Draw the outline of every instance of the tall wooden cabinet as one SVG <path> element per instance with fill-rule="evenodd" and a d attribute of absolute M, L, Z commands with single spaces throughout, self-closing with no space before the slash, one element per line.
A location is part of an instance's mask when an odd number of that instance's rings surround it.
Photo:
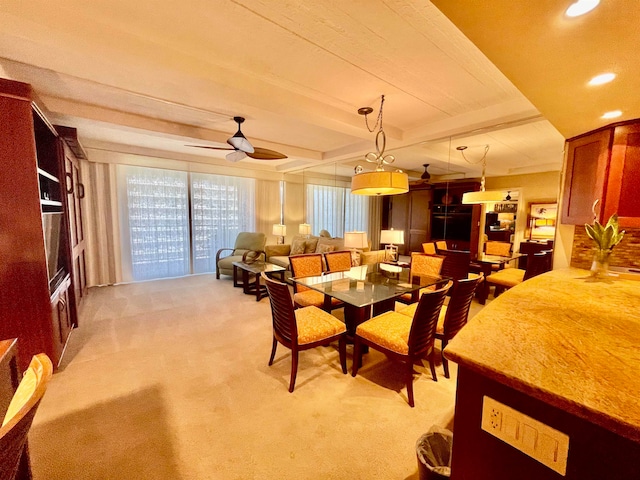
<path fill-rule="evenodd" d="M 605 221 L 614 213 L 618 213 L 620 226 L 625 227 L 640 227 L 640 198 L 637 194 L 637 186 L 640 181 L 640 119 L 613 125 L 567 140 L 566 163 L 562 212 L 562 223 L 576 225 L 593 222 L 593 201 L 598 200 L 595 212 L 601 222 Z"/>
<path fill-rule="evenodd" d="M 463 192 L 478 190 L 480 183 L 467 181 L 438 183 L 412 182 L 409 193 L 385 197 L 383 203 L 383 215 L 382 224 L 383 228 L 392 228 L 405 231 L 405 244 L 399 247 L 399 252 L 405 255 L 422 251 L 422 243 L 430 241 L 446 240 L 449 248 L 459 250 L 470 250 L 476 254 L 479 235 L 480 206 L 476 205 L 463 205 L 461 201 Z"/>
<path fill-rule="evenodd" d="M 30 86 L 23 83 L 0 79 L 0 160 L 2 167 L 0 178 L 0 259 L 0 339 L 18 338 L 19 350 L 18 357 L 21 370 L 25 369 L 34 354 L 45 352 L 55 365 L 59 364 L 72 327 L 77 324 L 74 292 L 71 287 L 70 242 L 62 157 L 63 143 L 36 103 Z"/>

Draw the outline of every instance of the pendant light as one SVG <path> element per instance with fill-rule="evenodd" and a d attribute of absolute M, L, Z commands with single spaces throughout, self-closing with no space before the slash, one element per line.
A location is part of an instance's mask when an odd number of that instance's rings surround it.
<path fill-rule="evenodd" d="M 382 95 L 378 117 L 373 128 L 369 127 L 367 115 L 373 112 L 372 107 L 363 107 L 358 110 L 359 115 L 364 115 L 367 128 L 371 133 L 379 126 L 375 141 L 376 152 L 369 152 L 365 157 L 365 161 L 377 164 L 374 172 L 365 172 L 361 165 L 355 167 L 355 174 L 352 178 L 351 191 L 354 194 L 374 196 L 379 195 L 392 195 L 405 193 L 409 191 L 408 179 L 408 175 L 401 170 L 389 171 L 384 171 L 384 165 L 389 165 L 395 161 L 394 155 L 385 155 L 386 139 L 382 121 L 383 113 L 384 95 Z"/>
<path fill-rule="evenodd" d="M 489 150 L 489 145 L 485 145 L 484 153 L 482 157 L 479 161 L 473 162 L 468 160 L 463 152 L 469 147 L 465 146 L 459 146 L 455 149 L 461 152 L 462 156 L 468 163 L 473 164 L 482 163 L 482 169 L 481 186 L 480 191 L 467 192 L 463 194 L 462 200 L 462 204 L 484 204 L 501 202 L 503 199 L 503 192 L 499 191 L 485 191 L 485 184 L 486 157 Z"/>

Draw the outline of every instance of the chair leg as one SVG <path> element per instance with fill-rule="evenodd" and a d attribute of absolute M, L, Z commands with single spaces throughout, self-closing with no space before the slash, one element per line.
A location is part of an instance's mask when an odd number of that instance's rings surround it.
<path fill-rule="evenodd" d="M 270 367 L 273 363 L 275 357 L 277 346 L 277 340 L 274 335 L 273 340 L 271 355 L 268 366 L 269 365 Z"/>
<path fill-rule="evenodd" d="M 294 390 L 297 372 L 298 362 L 298 351 L 296 350 L 292 350 L 292 359 L 291 376 L 289 390 L 290 394 Z"/>
<path fill-rule="evenodd" d="M 442 339 L 441 342 L 441 358 L 444 371 L 445 378 L 450 378 L 448 365 L 448 361 L 445 357 L 443 353 L 444 350 L 448 343 L 447 339 Z"/>
<path fill-rule="evenodd" d="M 345 337 L 346 336 L 342 335 L 339 340 L 339 353 L 342 370 L 343 374 L 347 374 L 346 357 L 346 342 Z"/>
<path fill-rule="evenodd" d="M 353 357 L 352 372 L 352 376 L 355 377 L 361 364 L 362 356 L 361 352 L 362 348 L 361 342 L 360 342 L 357 337 L 354 340 L 354 350 Z"/>
<path fill-rule="evenodd" d="M 410 359 L 407 364 L 408 365 L 407 374 L 407 392 L 409 406 L 413 408 L 415 405 L 414 401 L 413 384 L 413 363 Z"/>
<path fill-rule="evenodd" d="M 438 382 L 435 367 L 435 352 L 432 348 L 432 350 L 429 356 L 429 362 L 433 381 Z"/>
<path fill-rule="evenodd" d="M 219 270 L 220 269 L 216 268 L 216 279 L 218 280 L 220 279 L 220 275 Z"/>

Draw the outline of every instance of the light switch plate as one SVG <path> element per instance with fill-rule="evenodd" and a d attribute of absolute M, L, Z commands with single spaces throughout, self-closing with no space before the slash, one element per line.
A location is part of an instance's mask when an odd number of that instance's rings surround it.
<path fill-rule="evenodd" d="M 488 396 L 484 395 L 481 428 L 485 431 L 531 457 L 565 477 L 568 454 L 569 442 L 569 436 L 547 425 L 503 404 Z"/>

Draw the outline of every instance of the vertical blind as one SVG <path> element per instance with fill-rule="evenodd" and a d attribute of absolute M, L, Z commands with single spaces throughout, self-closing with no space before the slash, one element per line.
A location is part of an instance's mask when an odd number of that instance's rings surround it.
<path fill-rule="evenodd" d="M 130 273 L 124 280 L 145 280 L 186 275 L 190 273 L 203 273 L 215 271 L 215 256 L 219 248 L 232 248 L 239 231 L 255 231 L 255 180 L 251 179 L 218 175 L 193 173 L 144 167 L 120 166 L 124 193 L 120 198 L 127 203 L 120 208 L 123 213 L 123 249 L 127 249 L 128 255 L 123 255 L 123 270 Z"/>
<path fill-rule="evenodd" d="M 344 187 L 307 184 L 307 222 L 313 226 L 314 234 L 318 234 L 323 229 L 327 230 L 335 237 L 344 237 L 344 231 L 367 231 L 369 202 L 368 197 L 351 194 L 349 189 Z"/>

